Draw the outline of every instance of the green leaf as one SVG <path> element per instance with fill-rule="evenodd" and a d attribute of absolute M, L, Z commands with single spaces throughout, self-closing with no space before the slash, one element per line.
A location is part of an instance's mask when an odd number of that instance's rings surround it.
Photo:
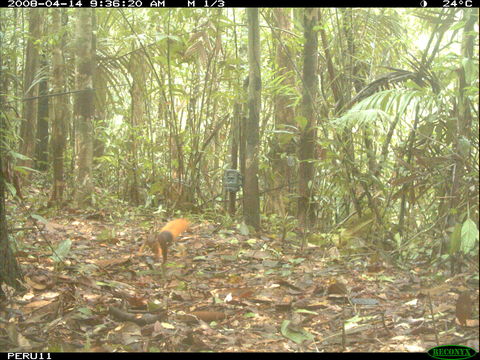
<path fill-rule="evenodd" d="M 305 261 L 305 258 L 298 258 L 294 259 L 290 259 L 289 262 L 291 262 L 291 263 L 296 265 L 299 264 L 300 264 Z"/>
<path fill-rule="evenodd" d="M 454 227 L 454 229 L 450 237 L 450 245 L 449 254 L 452 255 L 458 251 L 459 251 L 461 242 L 461 237 L 462 227 L 460 223 L 457 223 Z"/>
<path fill-rule="evenodd" d="M 402 244 L 403 240 L 400 234 L 399 233 L 395 233 L 394 235 L 394 239 L 396 243 L 398 249 L 399 248 L 400 248 Z"/>
<path fill-rule="evenodd" d="M 319 313 L 305 309 L 298 309 L 294 311 L 297 313 L 302 313 L 314 315 L 319 315 Z"/>
<path fill-rule="evenodd" d="M 478 76 L 476 73 L 477 73 L 478 68 L 477 66 L 472 59 L 465 58 L 462 60 L 462 64 L 465 72 L 465 79 L 467 84 L 472 84 Z"/>
<path fill-rule="evenodd" d="M 382 281 L 394 283 L 395 281 L 395 279 L 393 277 L 384 275 L 382 275 L 377 278 L 381 281 Z"/>
<path fill-rule="evenodd" d="M 479 238 L 479 231 L 476 226 L 475 222 L 468 218 L 463 224 L 461 231 L 461 251 L 465 254 L 474 249 L 475 243 Z"/>
<path fill-rule="evenodd" d="M 40 222 L 45 223 L 43 224 L 48 224 L 48 221 L 44 218 L 42 216 L 35 214 L 33 214 L 30 216 Z"/>
<path fill-rule="evenodd" d="M 241 235 L 248 236 L 250 232 L 248 227 L 243 221 L 239 226 L 239 230 Z"/>
<path fill-rule="evenodd" d="M 30 158 L 24 155 L 11 150 L 10 151 L 10 155 L 15 158 L 22 160 L 31 160 Z"/>
<path fill-rule="evenodd" d="M 14 166 L 14 171 L 17 171 L 25 175 L 29 173 L 29 172 L 40 173 L 40 172 L 34 169 L 24 166 Z"/>
<path fill-rule="evenodd" d="M 84 315 L 91 316 L 93 314 L 91 310 L 91 309 L 84 307 L 80 307 L 82 308 L 78 308 L 78 311 Z"/>
<path fill-rule="evenodd" d="M 107 241 L 113 239 L 115 236 L 115 232 L 113 229 L 109 228 L 104 228 L 100 233 L 97 238 L 101 241 Z"/>
<path fill-rule="evenodd" d="M 15 187 L 11 184 L 7 182 L 5 182 L 5 186 L 6 184 L 7 189 L 11 194 L 14 198 L 16 195 L 16 191 Z"/>
<path fill-rule="evenodd" d="M 72 241 L 69 239 L 62 241 L 59 245 L 55 250 L 55 253 L 50 257 L 54 262 L 58 262 L 63 261 L 63 260 L 69 252 L 71 247 Z"/>
<path fill-rule="evenodd" d="M 295 120 L 299 128 L 302 130 L 304 129 L 308 122 L 308 121 L 305 117 L 301 116 L 297 116 L 296 115 Z"/>
<path fill-rule="evenodd" d="M 454 31 L 462 28 L 466 25 L 466 21 L 464 20 L 462 20 L 455 24 L 450 28 L 450 31 Z"/>
<path fill-rule="evenodd" d="M 358 315 L 356 315 L 351 318 L 347 319 L 345 322 L 347 326 L 348 327 L 350 328 L 352 324 L 357 325 L 358 325 L 359 321 L 360 323 L 362 319 L 363 318 Z"/>
<path fill-rule="evenodd" d="M 303 341 L 308 340 L 313 340 L 314 336 L 310 333 L 303 329 L 293 329 L 289 327 L 290 323 L 290 320 L 284 320 L 281 326 L 281 334 L 285 337 L 289 339 L 298 344 L 301 344 Z"/>
<path fill-rule="evenodd" d="M 150 301 L 147 303 L 147 307 L 148 311 L 153 312 L 157 311 L 163 308 L 164 306 L 164 304 L 155 302 L 156 301 Z"/>

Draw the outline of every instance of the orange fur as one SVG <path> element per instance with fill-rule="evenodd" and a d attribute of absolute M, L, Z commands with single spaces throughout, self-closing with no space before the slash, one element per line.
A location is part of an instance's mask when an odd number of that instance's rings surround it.
<path fill-rule="evenodd" d="M 156 259 L 158 260 L 162 257 L 164 262 L 166 261 L 168 248 L 170 246 L 171 242 L 176 240 L 178 236 L 186 230 L 189 224 L 188 220 L 184 219 L 176 219 L 169 222 L 162 228 L 158 234 L 152 233 L 149 235 L 140 249 L 139 254 L 141 254 L 145 245 L 148 245 L 154 253 Z"/>
<path fill-rule="evenodd" d="M 181 219 L 176 219 L 169 222 L 160 230 L 160 233 L 164 231 L 169 231 L 172 235 L 174 240 L 182 233 L 186 230 L 189 224 L 188 220 L 183 218 Z"/>

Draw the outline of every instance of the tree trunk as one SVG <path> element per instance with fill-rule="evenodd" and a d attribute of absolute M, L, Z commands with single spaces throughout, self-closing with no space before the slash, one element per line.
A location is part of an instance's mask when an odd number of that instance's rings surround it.
<path fill-rule="evenodd" d="M 472 116 L 470 107 L 471 105 L 466 94 L 466 89 L 472 85 L 466 77 L 465 67 L 463 65 L 457 70 L 458 78 L 458 105 L 456 108 L 456 133 L 455 140 L 453 144 L 454 160 L 452 179 L 450 210 L 447 219 L 447 226 L 452 227 L 457 223 L 461 223 L 464 210 L 467 204 L 461 205 L 462 197 L 461 191 L 462 189 L 462 181 L 465 181 L 465 164 L 468 156 L 470 156 L 471 139 L 469 140 L 471 129 Z M 468 10 L 464 10 L 464 17 L 465 25 L 463 31 L 463 36 L 461 50 L 462 57 L 471 61 L 473 57 L 475 40 L 474 27 L 478 16 L 475 12 Z M 474 203 L 477 201 L 472 199 Z"/>
<path fill-rule="evenodd" d="M 259 30 L 258 9 L 254 8 L 247 9 L 248 27 L 248 48 L 249 70 L 248 97 L 248 108 L 249 112 L 247 121 L 245 134 L 246 138 L 245 180 L 244 189 L 244 216 L 246 224 L 252 226 L 258 231 L 260 227 L 260 208 L 258 178 L 259 127 L 259 116 L 261 104 L 260 42 Z"/>
<path fill-rule="evenodd" d="M 6 166 L 5 162 L 6 156 L 6 151 L 5 147 L 6 141 L 5 136 L 7 132 L 6 123 L 6 118 L 2 115 L 0 118 L 0 300 L 4 295 L 1 286 L 3 282 L 17 289 L 21 289 L 22 287 L 19 281 L 23 280 L 21 270 L 9 246 L 8 231 L 6 217 L 5 196 L 6 184 L 5 186 L 6 172 Z M 0 94 L 0 110 L 3 114 L 5 110 L 5 97 L 6 93 L 2 91 Z M 0 84 L 5 84 L 5 72 L 0 70 Z M 0 69 L 3 69 L 3 57 L 0 55 Z"/>
<path fill-rule="evenodd" d="M 83 9 L 78 15 L 76 31 L 77 41 L 76 46 L 77 50 L 76 61 L 76 88 L 83 91 L 77 93 L 75 97 L 75 104 L 74 115 L 76 122 L 76 186 L 75 200 L 78 206 L 82 206 L 90 204 L 93 187 L 92 178 L 93 142 L 93 125 L 94 103 L 93 77 L 94 67 L 94 55 L 92 49 L 92 19 L 94 15 L 93 9 Z"/>
<path fill-rule="evenodd" d="M 94 120 L 95 118 L 94 129 L 94 142 L 93 159 L 98 158 L 104 155 L 105 148 L 104 137 L 99 136 L 99 133 L 103 132 L 107 126 L 106 119 L 106 110 L 107 92 L 108 86 L 105 75 L 102 76 L 96 72 L 93 82 L 95 90 L 95 96 L 94 109 L 95 113 Z M 98 31 L 97 24 L 97 18 L 93 17 L 93 39 L 92 37 L 93 44 L 93 54 L 96 54 L 97 44 L 97 35 Z"/>
<path fill-rule="evenodd" d="M 234 103 L 233 117 L 231 131 L 231 169 L 238 169 L 238 160 L 239 138 L 241 117 L 241 103 Z M 229 205 L 228 209 L 230 216 L 234 217 L 236 210 L 236 192 L 229 192 Z"/>
<path fill-rule="evenodd" d="M 53 172 L 53 182 L 50 203 L 60 205 L 63 200 L 63 195 L 65 186 L 64 179 L 64 154 L 66 143 L 66 126 L 67 104 L 67 100 L 66 96 L 56 96 L 52 98 L 53 104 L 52 135 L 52 150 Z M 61 93 L 65 91 L 65 66 L 64 57 L 65 35 L 55 44 L 53 51 L 52 63 L 52 84 L 54 93 Z M 57 11 L 52 13 L 52 31 L 59 34 L 61 27 L 61 12 Z M 61 11 L 64 12 L 63 8 Z"/>
<path fill-rule="evenodd" d="M 0 177 L 0 285 L 4 282 L 10 286 L 14 287 L 16 289 L 22 289 L 20 282 L 23 278 L 21 270 L 14 255 L 11 250 L 9 245 L 7 224 L 6 220 L 5 197 L 5 191 L 4 166 L 3 164 L 5 157 L 3 153 L 4 151 L 3 146 L 0 150 L 0 174 L 3 174 Z M 5 127 L 3 117 L 0 117 L 0 122 L 2 122 L 0 126 L 0 133 L 3 133 Z M 2 297 L 3 293 L 2 289 L 0 288 L 0 298 Z M 0 139 L 3 144 L 3 140 L 1 137 Z"/>
<path fill-rule="evenodd" d="M 318 10 L 314 8 L 306 8 L 304 18 L 304 35 L 305 39 L 304 52 L 303 77 L 302 114 L 306 121 L 306 123 L 300 134 L 299 155 L 299 175 L 298 179 L 299 187 L 298 212 L 298 218 L 302 227 L 311 227 L 314 223 L 315 219 L 315 215 L 313 199 L 313 189 L 314 169 L 313 165 L 315 145 L 316 138 L 314 104 L 317 92 L 317 73 L 318 41 L 316 32 L 312 29 L 318 24 Z"/>
<path fill-rule="evenodd" d="M 48 150 L 49 128 L 49 108 L 48 87 L 48 83 L 46 75 L 44 75 L 42 80 L 39 84 L 39 94 L 37 116 L 36 139 L 35 159 L 36 169 L 40 171 L 45 171 L 48 167 Z M 44 54 L 43 56 L 42 63 L 43 73 L 46 74 L 48 65 Z"/>
<path fill-rule="evenodd" d="M 27 43 L 25 63 L 25 72 L 23 88 L 23 94 L 24 98 L 29 98 L 37 96 L 37 86 L 32 86 L 38 70 L 39 58 L 38 46 L 34 44 L 41 36 L 41 26 L 43 15 L 43 10 L 39 9 L 29 9 L 29 33 Z M 37 101 L 34 99 L 24 101 L 23 113 L 23 117 L 20 129 L 20 136 L 23 142 L 21 148 L 21 153 L 31 159 L 20 161 L 21 165 L 32 168 L 34 155 L 35 145 L 36 114 L 36 107 Z"/>
<path fill-rule="evenodd" d="M 290 186 L 293 182 L 293 168 L 288 165 L 288 157 L 294 156 L 295 150 L 295 146 L 293 140 L 293 133 L 290 137 L 286 132 L 291 132 L 294 126 L 296 125 L 294 120 L 295 116 L 293 103 L 291 94 L 284 90 L 275 96 L 274 101 L 274 107 L 275 129 L 279 132 L 274 135 L 269 156 L 272 164 L 272 175 L 271 188 L 275 189 L 268 196 L 273 206 L 273 212 L 283 217 L 285 216 L 286 212 L 284 197 L 291 188 Z M 275 53 L 277 68 L 276 70 L 277 76 L 283 78 L 279 84 L 287 89 L 294 89 L 294 81 L 292 63 L 292 49 L 288 45 L 288 34 L 281 30 L 291 31 L 291 19 L 292 13 L 291 9 L 274 8 L 273 10 L 276 26 L 273 36 L 277 43 L 276 55 Z"/>
<path fill-rule="evenodd" d="M 145 70 L 142 66 L 146 61 L 138 55 L 132 54 L 129 70 L 132 77 L 131 99 L 132 99 L 131 108 L 131 118 L 129 148 L 129 165 L 128 182 L 129 190 L 128 188 L 129 201 L 136 206 L 140 204 L 140 200 L 138 184 L 138 169 L 137 138 L 143 124 L 145 108 L 144 104 L 143 87 L 146 81 L 145 74 Z"/>

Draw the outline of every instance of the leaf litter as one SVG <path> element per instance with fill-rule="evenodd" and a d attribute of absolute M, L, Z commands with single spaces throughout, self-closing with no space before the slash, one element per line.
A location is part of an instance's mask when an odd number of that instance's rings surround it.
<path fill-rule="evenodd" d="M 200 223 L 185 234 L 171 247 L 166 276 L 162 276 L 161 267 L 148 252 L 136 255 L 148 231 L 140 227 L 138 221 L 123 221 L 121 225 L 109 223 L 103 214 L 86 214 L 76 211 L 66 217 L 40 218 L 44 234 L 53 245 L 54 253 L 34 231 L 24 236 L 24 248 L 16 253 L 25 275 L 26 294 L 9 295 L 5 306 L 0 309 L 0 347 L 9 351 L 161 351 L 310 351 L 314 352 L 363 351 L 425 351 L 438 344 L 462 344 L 478 348 L 478 288 L 465 287 L 470 273 L 460 274 L 453 278 L 433 281 L 435 270 L 427 267 L 402 270 L 389 264 L 378 262 L 372 263 L 368 257 L 345 256 L 335 247 L 326 248 L 311 246 L 303 253 L 292 246 L 286 248 L 280 241 L 265 236 L 256 238 L 244 230 L 222 229 L 218 233 L 216 224 Z"/>

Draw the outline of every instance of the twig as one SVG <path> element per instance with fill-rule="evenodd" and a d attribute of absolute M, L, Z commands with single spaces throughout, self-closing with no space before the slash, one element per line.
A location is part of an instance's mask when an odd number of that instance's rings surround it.
<path fill-rule="evenodd" d="M 430 293 L 428 293 L 428 301 L 431 314 L 432 320 L 432 322 L 434 330 L 437 346 L 441 345 L 440 344 L 438 336 L 437 327 L 436 329 L 436 324 L 434 316 L 433 308 L 432 304 L 431 297 Z"/>

